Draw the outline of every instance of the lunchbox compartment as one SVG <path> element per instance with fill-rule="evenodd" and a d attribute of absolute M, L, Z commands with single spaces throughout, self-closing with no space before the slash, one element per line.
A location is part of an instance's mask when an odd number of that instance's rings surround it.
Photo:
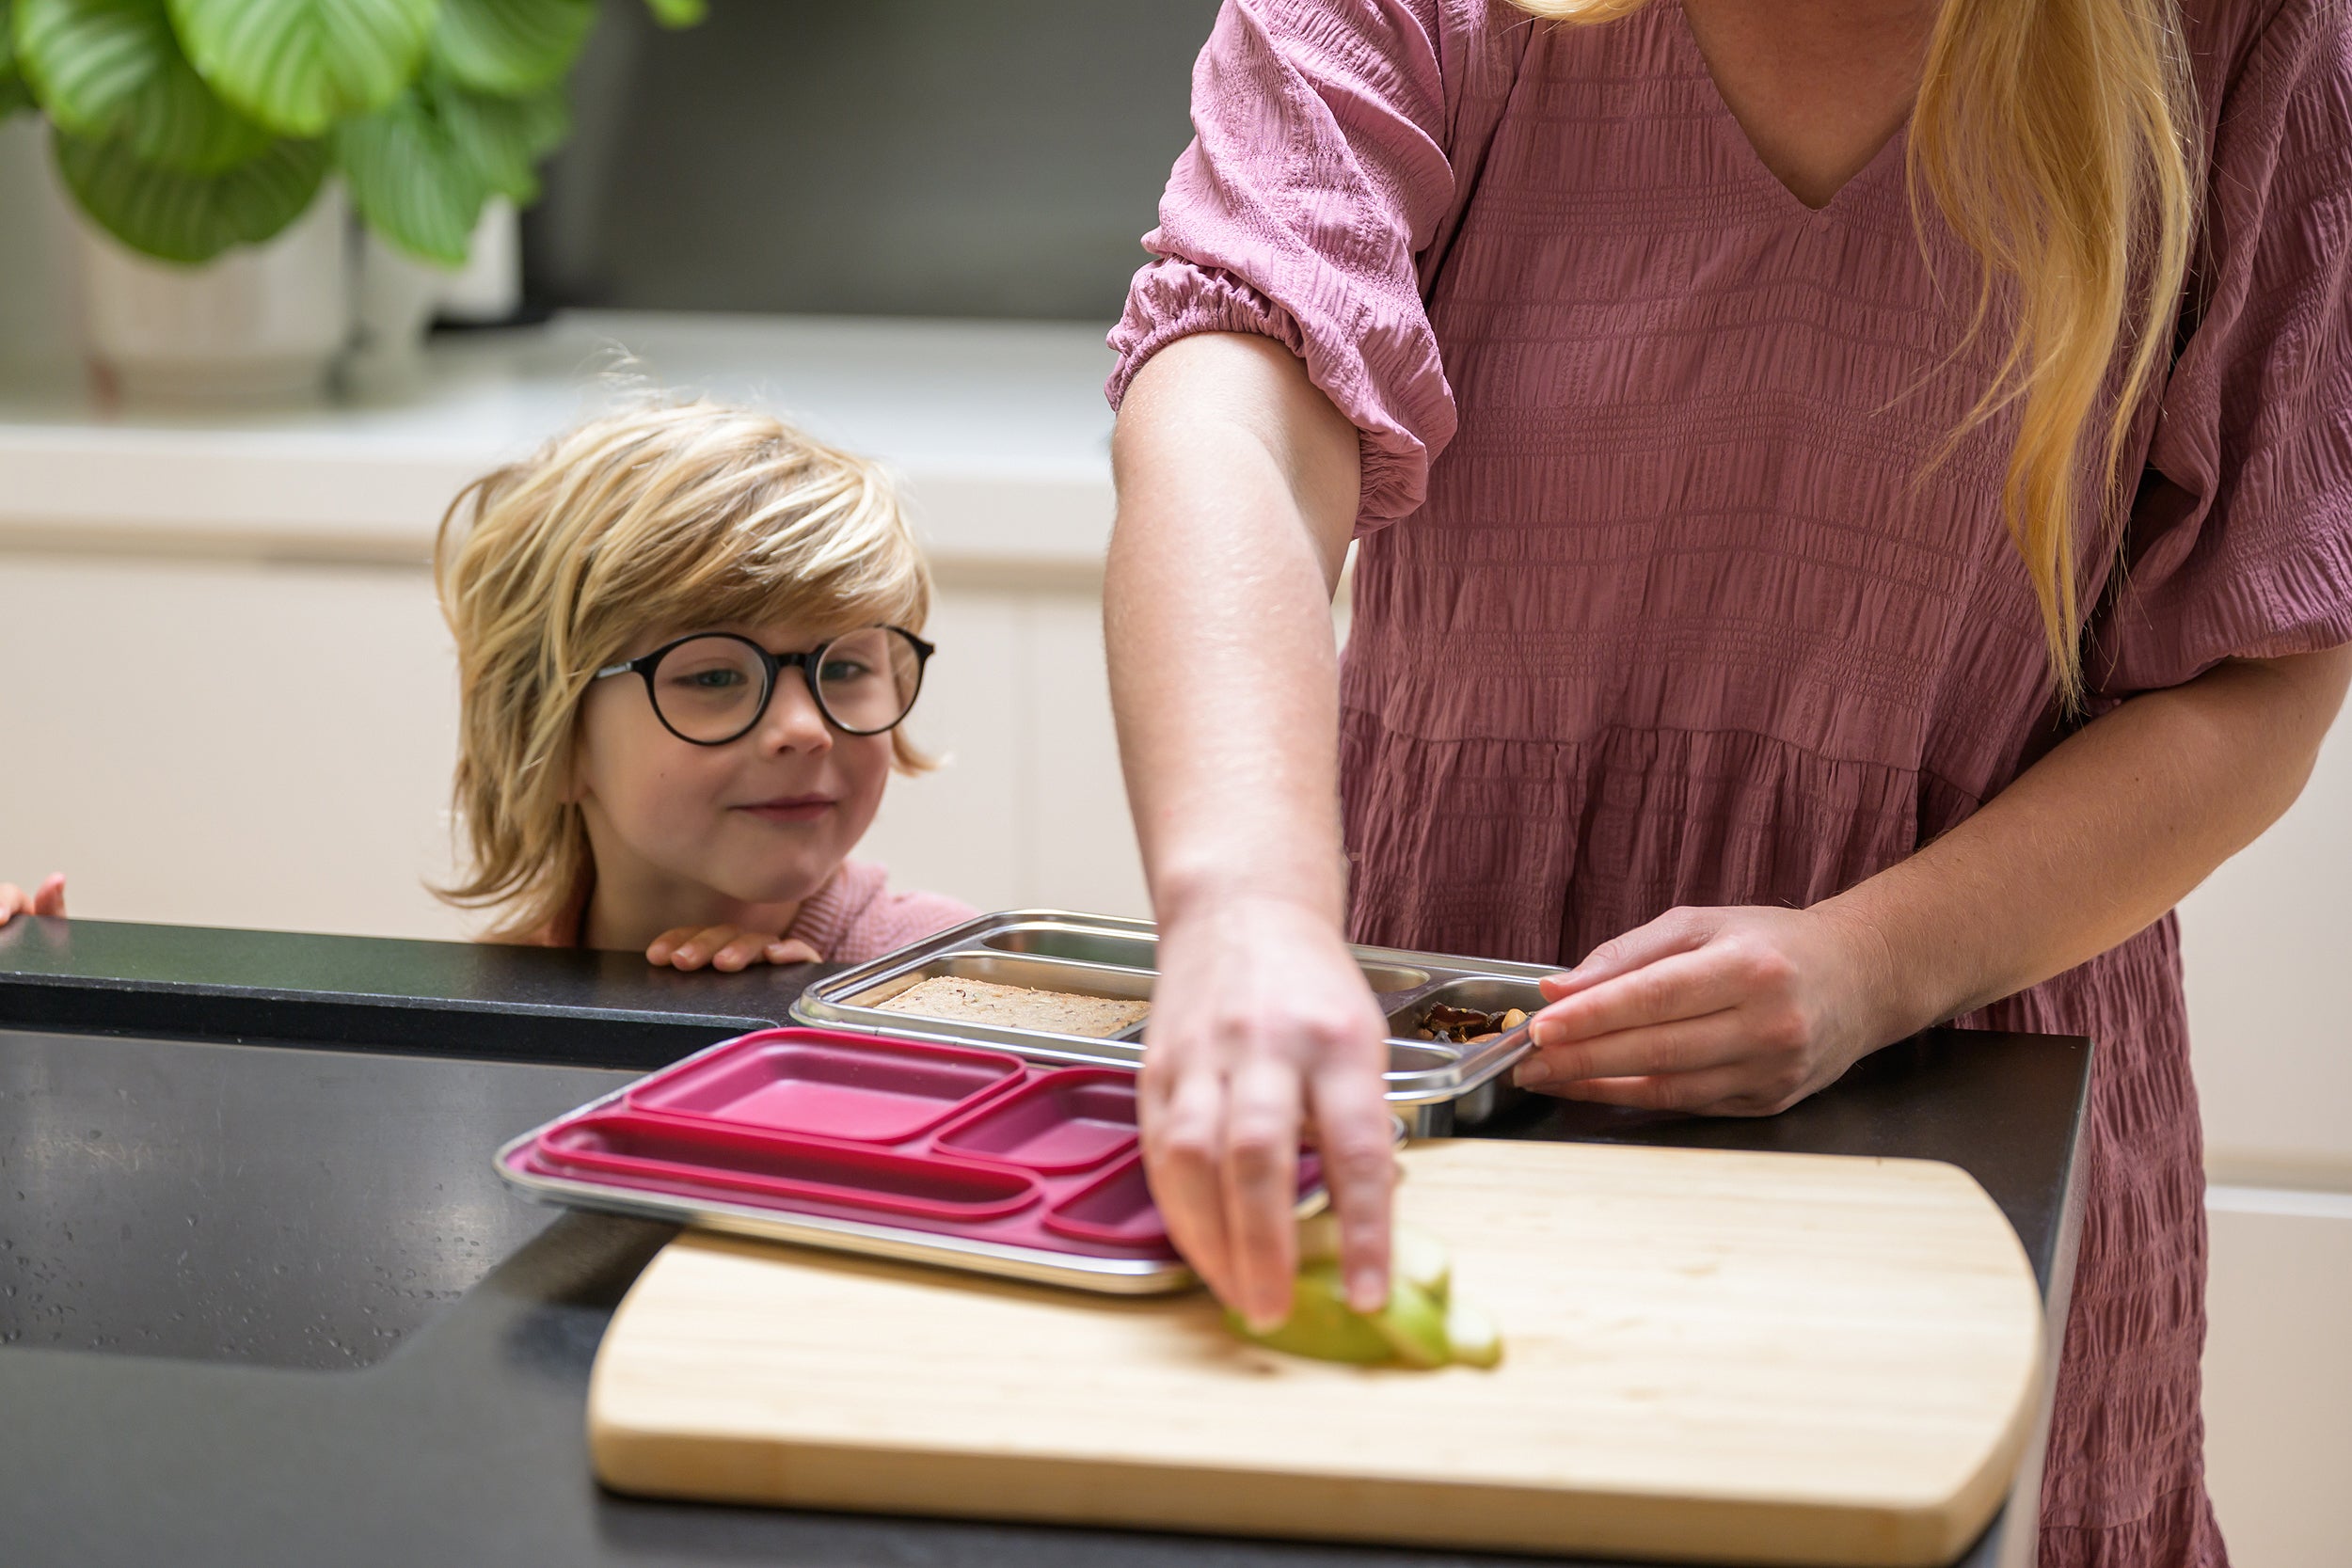
<path fill-rule="evenodd" d="M 838 999 L 850 1006 L 875 1008 L 926 979 L 946 976 L 1049 992 L 1122 1000 L 1148 1000 L 1152 993 L 1153 974 L 1081 964 L 1057 958 L 975 952 L 956 952 L 936 956 L 919 964 L 894 973 L 865 990 Z"/>
<path fill-rule="evenodd" d="M 536 1150 L 548 1165 L 571 1174 L 610 1179 L 657 1190 L 722 1190 L 768 1198 L 948 1222 L 977 1222 L 1012 1214 L 1038 1201 L 1041 1189 L 1034 1177 L 1013 1170 L 625 1112 L 584 1117 L 555 1128 L 539 1138 Z"/>
<path fill-rule="evenodd" d="M 1443 1006 L 1498 1014 L 1516 1007 L 1532 1015 L 1548 1005 L 1535 982 L 1491 976 L 1471 976 L 1450 981 L 1420 994 L 1390 1013 L 1391 1033 L 1406 1044 L 1445 1049 L 1444 1042 L 1419 1041 L 1414 1035 L 1432 1007 Z"/>
<path fill-rule="evenodd" d="M 788 1037 L 795 1032 L 776 1031 L 748 1037 L 724 1051 L 629 1091 L 628 1101 L 632 1109 L 708 1119 L 751 1129 L 881 1143 L 903 1142 L 941 1124 L 959 1109 L 1020 1079 L 1025 1070 L 1019 1057 L 959 1046 L 901 1044 L 881 1040 L 832 1041 Z"/>
<path fill-rule="evenodd" d="M 1009 954 L 1027 955 L 1149 972 L 1157 970 L 1156 938 L 1143 935 L 1041 924 L 1010 927 L 989 932 L 981 938 L 982 945 Z M 1359 965 L 1370 988 L 1375 992 L 1399 993 L 1427 984 L 1432 977 L 1425 970 L 1359 958 Z"/>
<path fill-rule="evenodd" d="M 909 1010 L 886 1006 L 926 980 L 943 978 L 974 981 L 1057 996 L 1149 1003 L 1155 975 L 1149 972 L 1101 967 L 1055 958 L 960 950 L 938 955 L 884 975 L 870 986 L 835 999 L 842 1006 L 866 1010 L 868 1017 L 904 1020 L 908 1028 L 920 1028 L 926 1020 L 987 1032 L 1006 1031 L 1078 1039 L 1128 1041 L 1140 1037 L 1143 1020 L 1121 1024 L 1107 1034 L 1083 1034 L 1041 1019 L 1021 1023 L 1007 1018 L 976 1019 L 941 1012 Z"/>
<path fill-rule="evenodd" d="M 1047 1210 L 1042 1222 L 1049 1231 L 1081 1242 L 1115 1245 L 1140 1245 L 1167 1241 L 1168 1232 L 1151 1195 L 1140 1153 L 1121 1162 L 1100 1178 Z"/>
<path fill-rule="evenodd" d="M 998 1161 L 1054 1175 L 1083 1171 L 1134 1148 L 1136 1138 L 1136 1080 L 1133 1073 L 1111 1069 L 1077 1069 L 1043 1074 L 1021 1088 L 987 1101 L 942 1130 L 933 1142 L 934 1148 L 955 1156 Z"/>
<path fill-rule="evenodd" d="M 1073 1193 L 1052 1203 L 1041 1217 L 1044 1228 L 1053 1233 L 1078 1242 L 1101 1245 L 1129 1247 L 1167 1243 L 1168 1233 L 1150 1193 L 1142 1157 L 1139 1151 L 1125 1158 Z M 1314 1194 L 1321 1182 L 1319 1156 L 1302 1149 L 1297 1162 L 1297 1189 L 1303 1197 Z"/>
<path fill-rule="evenodd" d="M 1042 924 L 1012 926 L 987 933 L 981 940 L 984 946 L 1009 954 L 1036 956 L 1119 968 L 1147 971 L 1156 970 L 1156 939 L 1151 936 Z"/>

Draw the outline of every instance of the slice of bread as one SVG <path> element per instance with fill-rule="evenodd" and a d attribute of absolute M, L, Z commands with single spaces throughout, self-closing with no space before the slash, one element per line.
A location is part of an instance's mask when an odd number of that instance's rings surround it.
<path fill-rule="evenodd" d="M 926 979 L 876 1006 L 882 1010 L 1028 1030 L 1101 1038 L 1111 1037 L 1145 1017 L 1151 1008 L 1148 1000 L 1103 997 L 1030 989 L 939 974 Z"/>

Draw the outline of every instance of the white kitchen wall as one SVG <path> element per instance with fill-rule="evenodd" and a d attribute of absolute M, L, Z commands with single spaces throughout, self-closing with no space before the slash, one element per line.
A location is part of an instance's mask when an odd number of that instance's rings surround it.
<path fill-rule="evenodd" d="M 447 806 L 454 737 L 453 666 L 425 573 L 409 568 L 0 552 L 0 667 L 16 672 L 0 740 L 0 879 L 69 872 L 71 910 L 87 917 L 455 939 L 469 924 L 424 890 L 448 869 Z M 933 774 L 896 781 L 862 853 L 886 862 L 900 884 L 946 892 L 984 909 L 1040 902 L 1127 914 L 1149 912 L 1119 782 L 1091 593 L 944 591 L 930 630 L 941 648 L 914 724 L 918 740 L 945 761 Z"/>

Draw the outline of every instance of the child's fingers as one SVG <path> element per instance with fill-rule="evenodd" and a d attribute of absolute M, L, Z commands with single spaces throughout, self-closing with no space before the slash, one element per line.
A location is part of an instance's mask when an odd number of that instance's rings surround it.
<path fill-rule="evenodd" d="M 738 972 L 761 959 L 772 939 L 763 932 L 735 932 L 712 953 L 711 961 L 713 967 L 725 972 Z"/>
<path fill-rule="evenodd" d="M 678 947 L 695 933 L 695 927 L 680 927 L 666 930 L 657 937 L 645 952 L 649 962 L 658 966 L 669 964 Z"/>
<path fill-rule="evenodd" d="M 21 888 L 11 883 L 0 883 L 0 925 L 6 924 L 17 914 L 30 912 L 34 907 L 32 901 Z"/>
<path fill-rule="evenodd" d="M 711 958 L 738 934 L 736 927 L 721 925 L 696 929 L 685 929 L 684 934 L 674 941 L 668 962 L 677 969 L 691 971 L 704 967 Z"/>
<path fill-rule="evenodd" d="M 63 874 L 53 874 L 40 885 L 32 900 L 32 913 L 48 917 L 63 917 L 66 913 L 65 896 L 66 879 Z"/>
<path fill-rule="evenodd" d="M 777 939 L 768 944 L 765 956 L 768 964 L 778 965 L 822 961 L 821 956 L 812 944 L 801 939 Z"/>

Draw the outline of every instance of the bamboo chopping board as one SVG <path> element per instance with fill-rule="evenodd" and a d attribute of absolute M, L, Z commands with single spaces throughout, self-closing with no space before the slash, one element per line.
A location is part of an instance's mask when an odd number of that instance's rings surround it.
<path fill-rule="evenodd" d="M 1402 1216 L 1448 1243 L 1458 1291 L 1500 1322 L 1507 1348 L 1500 1370 L 1363 1370 L 1283 1357 L 1235 1339 L 1206 1295 L 1118 1299 L 689 1232 L 658 1256 L 621 1306 L 597 1355 L 589 1400 L 590 1440 L 599 1478 L 625 1493 L 811 1507 L 1570 1553 L 1868 1565 L 1946 1564 L 1971 1544 L 2005 1496 L 2031 1425 L 2042 1350 L 2042 1304 L 2017 1238 L 1980 1187 L 1954 1166 L 1924 1162 L 1464 1140 L 1419 1144 L 1403 1151 Z"/>

